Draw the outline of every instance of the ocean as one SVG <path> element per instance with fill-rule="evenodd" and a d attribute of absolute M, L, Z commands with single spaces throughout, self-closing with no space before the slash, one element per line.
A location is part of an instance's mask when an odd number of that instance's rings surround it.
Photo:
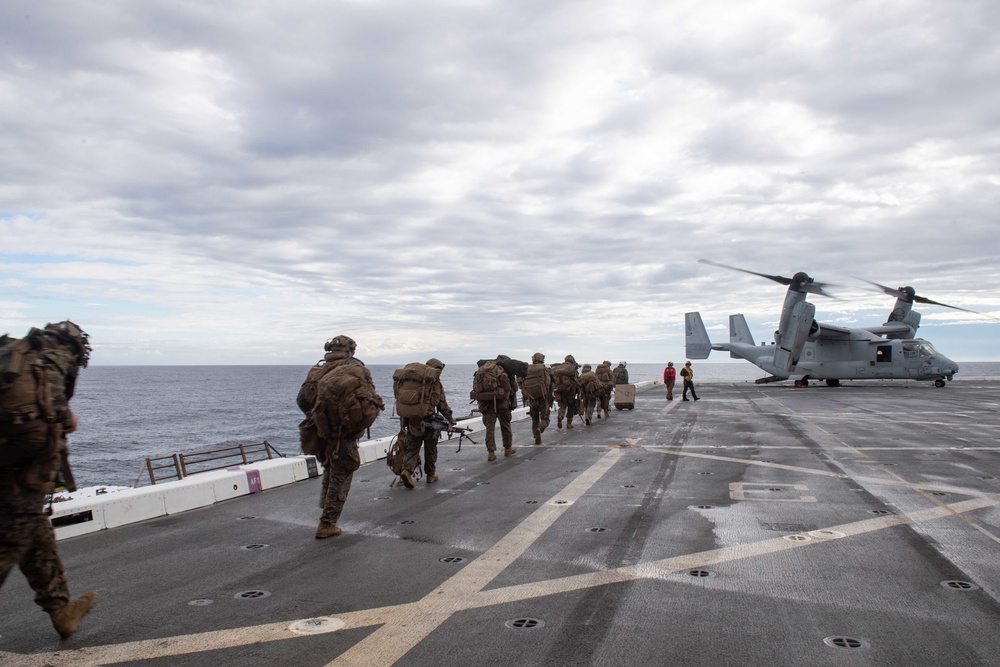
<path fill-rule="evenodd" d="M 103 485 L 131 486 L 142 471 L 146 459 L 213 449 L 229 445 L 268 442 L 283 454 L 298 454 L 298 424 L 303 417 L 294 400 L 309 366 L 290 366 L 93 366 L 82 370 L 71 406 L 79 418 L 79 431 L 69 436 L 70 457 L 78 487 Z M 447 365 L 441 377 L 448 400 L 456 417 L 468 415 L 472 408 L 468 396 L 476 365 Z M 721 382 L 751 382 L 765 374 L 750 363 L 696 363 L 696 383 Z M 370 365 L 377 389 L 388 405 L 371 429 L 372 439 L 396 434 L 399 425 L 392 416 L 392 374 L 398 365 Z M 1000 378 L 1000 362 L 960 362 L 961 372 L 957 379 L 972 377 Z M 635 364 L 628 364 L 631 382 L 661 380 L 664 364 Z"/>

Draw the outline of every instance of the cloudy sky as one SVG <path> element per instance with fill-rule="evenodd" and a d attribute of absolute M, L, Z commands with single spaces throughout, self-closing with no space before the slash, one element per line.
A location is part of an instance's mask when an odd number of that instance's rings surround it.
<path fill-rule="evenodd" d="M 700 309 L 715 338 L 725 339 L 728 313 L 744 312 L 758 340 L 771 336 L 785 288 L 762 279 L 696 263 L 699 257 L 787 277 L 799 270 L 839 286 L 837 301 L 814 297 L 819 320 L 872 326 L 884 322 L 893 299 L 861 290 L 853 275 L 895 287 L 908 284 L 930 299 L 1000 316 L 1000 8 L 995 0 L 677 1 L 448 0 L 114 1 L 91 3 L 6 0 L 0 8 L 0 328 L 22 336 L 32 325 L 71 318 L 93 335 L 93 364 L 313 363 L 327 338 L 344 332 L 359 341 L 358 356 L 369 363 L 397 363 L 437 356 L 461 364 L 498 353 L 656 362 L 683 357 L 683 312 Z M 956 360 L 1000 360 L 1000 320 L 924 306 L 921 334 Z"/>

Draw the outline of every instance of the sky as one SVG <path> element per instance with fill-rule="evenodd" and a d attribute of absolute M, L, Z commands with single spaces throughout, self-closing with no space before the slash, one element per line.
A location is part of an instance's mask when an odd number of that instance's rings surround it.
<path fill-rule="evenodd" d="M 403 363 L 435 356 L 454 364 L 500 355 L 655 362 L 684 357 L 683 313 L 700 310 L 714 340 L 726 340 L 729 313 L 744 312 L 757 340 L 771 340 L 785 289 L 767 280 L 698 263 L 700 258 L 785 277 L 801 271 L 829 284 L 837 299 L 813 296 L 818 320 L 851 327 L 883 324 L 894 301 L 856 279 L 914 288 L 922 296 L 994 317 L 923 305 L 920 334 L 954 360 L 1000 360 L 1000 3 L 991 0 L 681 1 L 446 0 L 118 1 L 91 3 L 7 0 L 0 5 L 0 331 L 23 336 L 31 327 L 71 318 L 93 338 L 92 364 L 310 364 L 321 357 L 328 337 L 350 335 L 365 363 Z"/>

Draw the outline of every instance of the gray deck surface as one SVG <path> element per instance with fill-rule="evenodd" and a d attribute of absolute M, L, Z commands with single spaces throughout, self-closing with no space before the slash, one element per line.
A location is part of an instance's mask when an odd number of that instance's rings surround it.
<path fill-rule="evenodd" d="M 441 441 L 438 484 L 390 488 L 391 473 L 381 461 L 358 470 L 342 521 L 344 536 L 316 541 L 318 478 L 202 509 L 60 542 L 73 593 L 96 589 L 99 603 L 73 638 L 61 643 L 19 572 L 12 573 L 0 594 L 0 664 L 253 665 L 809 665 L 999 665 L 1000 654 L 1000 383 L 964 379 L 939 390 L 926 383 L 852 383 L 839 388 L 701 384 L 699 402 L 665 402 L 660 385 L 639 390 L 634 411 L 612 411 L 610 421 L 544 433 L 545 445 L 531 447 L 528 421 L 515 422 L 516 455 L 488 463 L 484 446 Z"/>

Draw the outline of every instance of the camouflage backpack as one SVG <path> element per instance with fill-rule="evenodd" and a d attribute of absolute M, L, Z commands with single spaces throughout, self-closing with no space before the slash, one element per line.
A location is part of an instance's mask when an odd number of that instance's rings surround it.
<path fill-rule="evenodd" d="M 422 419 L 432 416 L 443 398 L 441 385 L 439 381 L 442 370 L 423 363 L 413 362 L 393 372 L 393 387 L 396 400 L 396 414 L 400 417 L 411 419 Z"/>
<path fill-rule="evenodd" d="M 405 451 L 403 445 L 406 438 L 407 431 L 404 427 L 391 441 L 390 446 L 386 454 L 386 462 L 388 466 L 397 477 L 401 474 L 405 457 Z"/>
<path fill-rule="evenodd" d="M 544 363 L 534 363 L 528 366 L 526 376 L 522 383 L 522 389 L 525 395 L 532 399 L 538 400 L 547 398 L 551 392 L 550 375 Z"/>
<path fill-rule="evenodd" d="M 563 392 L 567 392 L 574 391 L 577 385 L 577 381 L 576 364 L 571 362 L 566 362 L 558 364 L 553 364 L 552 369 L 556 382 L 556 391 Z"/>
<path fill-rule="evenodd" d="M 319 435 L 316 424 L 311 414 L 312 407 L 316 404 L 318 381 L 335 366 L 322 359 L 310 369 L 298 393 L 296 400 L 298 407 L 307 416 L 299 425 L 301 450 L 304 454 L 318 456 L 323 454 L 323 443 Z"/>
<path fill-rule="evenodd" d="M 384 403 L 369 380 L 363 363 L 353 357 L 329 363 L 330 369 L 316 382 L 317 398 L 310 414 L 315 423 L 319 437 L 329 441 L 346 438 L 356 440 L 373 424 L 380 411 L 384 409 Z"/>
<path fill-rule="evenodd" d="M 17 339 L 5 334 L 0 339 L 0 392 L 5 391 L 24 371 L 27 366 L 26 355 L 31 347 L 29 338 Z"/>
<path fill-rule="evenodd" d="M 580 379 L 581 386 L 586 394 L 589 396 L 596 396 L 601 392 L 602 388 L 601 382 L 596 373 L 588 371 L 581 374 Z"/>
<path fill-rule="evenodd" d="M 603 387 L 606 391 L 610 391 L 616 383 L 611 368 L 609 364 L 602 364 L 597 367 L 595 373 L 601 382 Z"/>
<path fill-rule="evenodd" d="M 69 369 L 69 363 L 63 356 L 52 350 L 44 350 L 40 337 L 43 331 L 33 328 L 25 338 L 17 339 L 4 335 L 0 341 L 0 415 L 3 421 L 14 422 L 26 421 L 40 417 L 50 419 L 55 417 L 45 373 L 42 367 L 43 362 L 56 366 L 64 375 Z"/>
<path fill-rule="evenodd" d="M 506 401 L 508 390 L 502 386 L 502 378 L 506 373 L 495 361 L 491 360 L 484 363 L 475 373 L 473 380 L 473 389 L 470 393 L 470 398 L 479 401 Z"/>

